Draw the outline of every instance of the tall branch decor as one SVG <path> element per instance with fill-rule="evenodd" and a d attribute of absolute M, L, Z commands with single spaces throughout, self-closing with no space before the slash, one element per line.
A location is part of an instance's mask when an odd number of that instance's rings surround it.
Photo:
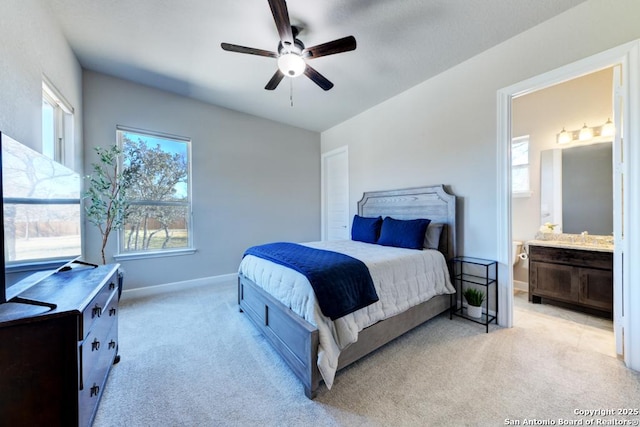
<path fill-rule="evenodd" d="M 94 148 L 100 160 L 92 164 L 93 173 L 85 178 L 89 181 L 89 187 L 82 197 L 86 200 L 85 209 L 87 220 L 97 226 L 102 236 L 101 249 L 102 262 L 106 265 L 105 250 L 111 232 L 121 229 L 125 224 L 129 211 L 129 204 L 126 197 L 127 190 L 130 186 L 135 175 L 135 169 L 123 167 L 121 159 L 123 152 L 118 146 L 114 145 L 107 148 L 100 147 Z"/>

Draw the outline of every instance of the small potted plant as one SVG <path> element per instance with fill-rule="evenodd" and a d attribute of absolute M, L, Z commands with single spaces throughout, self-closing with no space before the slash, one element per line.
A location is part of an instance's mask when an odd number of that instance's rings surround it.
<path fill-rule="evenodd" d="M 477 318 L 481 318 L 482 314 L 482 304 L 485 298 L 484 292 L 475 288 L 468 288 L 464 290 L 463 294 L 467 302 L 467 313 L 470 317 Z"/>

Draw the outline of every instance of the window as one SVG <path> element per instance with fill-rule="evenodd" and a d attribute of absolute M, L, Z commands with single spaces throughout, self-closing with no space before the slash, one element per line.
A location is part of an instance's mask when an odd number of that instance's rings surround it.
<path fill-rule="evenodd" d="M 73 147 L 73 109 L 65 99 L 50 82 L 45 79 L 42 84 L 42 146 L 41 153 L 45 156 L 61 164 L 73 167 L 73 162 L 67 159 L 72 159 Z"/>
<path fill-rule="evenodd" d="M 11 271 L 23 271 L 51 267 L 50 262 L 55 265 L 81 255 L 81 200 L 80 196 L 81 180 L 72 161 L 65 161 L 65 153 L 73 159 L 73 108 L 53 85 L 43 76 L 42 89 L 42 144 L 38 147 L 28 147 L 6 135 L 2 135 L 2 169 L 4 210 L 5 258 L 7 269 Z"/>
<path fill-rule="evenodd" d="M 7 267 L 17 268 L 25 264 L 41 264 L 45 261 L 68 260 L 81 255 L 81 232 L 80 177 L 78 173 L 54 161 L 48 157 L 2 134 L 2 168 L 4 211 L 5 257 Z"/>
<path fill-rule="evenodd" d="M 512 196 L 517 197 L 527 197 L 531 196 L 530 185 L 529 160 L 529 135 L 525 136 L 519 137 L 512 139 L 511 151 L 512 183 Z"/>
<path fill-rule="evenodd" d="M 42 108 L 42 153 L 49 158 L 55 160 L 59 157 L 56 152 L 57 143 L 58 139 L 56 135 L 56 126 L 58 123 L 58 116 L 59 116 L 55 102 L 43 91 Z"/>
<path fill-rule="evenodd" d="M 136 178 L 127 190 L 127 199 L 130 205 L 124 228 L 120 233 L 120 255 L 132 254 L 158 254 L 192 249 L 190 178 L 190 139 L 186 138 L 124 128 L 118 128 L 117 132 L 118 142 L 124 153 L 123 167 L 134 169 Z"/>

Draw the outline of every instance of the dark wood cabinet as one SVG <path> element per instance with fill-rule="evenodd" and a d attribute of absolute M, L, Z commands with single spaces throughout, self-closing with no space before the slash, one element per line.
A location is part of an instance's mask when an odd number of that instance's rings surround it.
<path fill-rule="evenodd" d="M 538 303 L 543 298 L 568 304 L 574 307 L 600 311 L 611 317 L 613 309 L 613 253 L 607 252 L 530 245 L 529 250 L 530 261 L 529 292 L 529 301 Z"/>
<path fill-rule="evenodd" d="M 0 425 L 86 426 L 91 425 L 111 367 L 117 357 L 118 341 L 117 327 L 118 307 L 118 265 L 84 266 L 50 275 L 22 293 L 17 297 L 52 304 L 55 308 L 12 302 L 0 305 Z"/>
<path fill-rule="evenodd" d="M 613 299 L 613 274 L 612 270 L 604 270 L 588 268 L 583 267 L 578 270 L 580 285 L 580 296 L 579 303 L 612 313 Z"/>

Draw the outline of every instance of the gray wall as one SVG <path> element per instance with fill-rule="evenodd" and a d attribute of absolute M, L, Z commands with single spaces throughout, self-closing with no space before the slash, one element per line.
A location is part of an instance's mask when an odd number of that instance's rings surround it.
<path fill-rule="evenodd" d="M 92 147 L 114 145 L 117 125 L 184 136 L 192 139 L 193 230 L 196 253 L 189 255 L 121 261 L 126 273 L 125 288 L 136 288 L 232 273 L 236 272 L 243 252 L 248 246 L 275 240 L 303 241 L 320 240 L 320 134 L 232 111 L 90 71 L 85 71 L 83 84 L 85 125 L 84 130 L 86 166 L 97 160 Z M 86 259 L 99 260 L 99 235 L 94 227 L 86 225 Z M 109 259 L 117 249 L 117 239 L 110 239 L 107 253 Z"/>
<path fill-rule="evenodd" d="M 389 189 L 441 183 L 450 185 L 454 193 L 460 196 L 458 247 L 460 254 L 496 259 L 498 247 L 496 240 L 498 210 L 497 189 L 497 91 L 501 89 L 640 37 L 640 27 L 637 19 L 640 14 L 640 2 L 633 0 L 606 1 L 589 0 L 571 9 L 408 90 L 333 128 L 322 133 L 322 153 L 343 146 L 349 146 L 351 214 L 364 191 Z"/>
<path fill-rule="evenodd" d="M 75 110 L 75 145 L 73 156 L 75 160 L 73 167 L 78 172 L 82 172 L 82 70 L 57 24 L 41 1 L 37 0 L 2 0 L 0 18 L 0 131 L 20 142 L 37 150 L 41 149 L 42 139 L 42 80 L 44 74 L 64 96 Z"/>

